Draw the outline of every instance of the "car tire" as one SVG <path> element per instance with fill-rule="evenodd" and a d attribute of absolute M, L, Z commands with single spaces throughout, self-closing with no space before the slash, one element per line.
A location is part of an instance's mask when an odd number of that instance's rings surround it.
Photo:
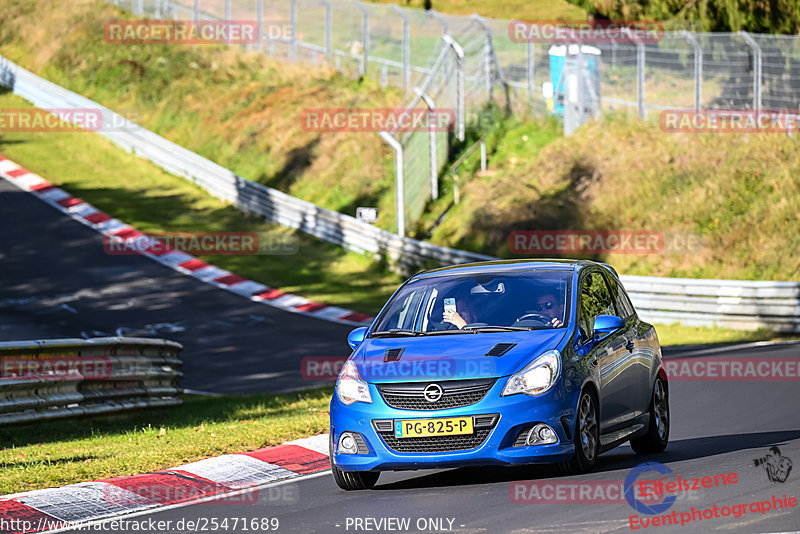
<path fill-rule="evenodd" d="M 594 467 L 599 453 L 600 442 L 599 437 L 599 424 L 596 399 L 591 391 L 583 389 L 578 406 L 573 439 L 575 450 L 575 454 L 571 460 L 558 464 L 561 471 L 566 474 L 579 474 L 588 472 Z"/>
<path fill-rule="evenodd" d="M 333 459 L 334 454 L 333 445 L 333 437 L 329 441 L 329 457 L 332 474 L 335 481 L 339 488 L 349 491 L 354 490 L 359 490 L 372 489 L 375 485 L 381 472 L 371 471 L 351 472 L 343 471 L 336 466 Z"/>
<path fill-rule="evenodd" d="M 668 443 L 670 424 L 668 394 L 668 390 L 666 385 L 661 378 L 657 378 L 654 385 L 650 405 L 650 418 L 648 430 L 644 436 L 630 440 L 631 448 L 638 454 L 649 454 L 661 452 L 665 449 Z"/>

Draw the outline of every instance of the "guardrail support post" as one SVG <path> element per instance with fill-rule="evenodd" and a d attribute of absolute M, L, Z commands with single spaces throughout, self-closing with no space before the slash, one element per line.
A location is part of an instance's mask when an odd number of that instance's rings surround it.
<path fill-rule="evenodd" d="M 702 101 L 702 86 L 703 64 L 703 51 L 701 45 L 697 40 L 690 32 L 683 30 L 681 33 L 689 44 L 694 48 L 694 77 L 695 89 L 694 93 L 695 105 L 695 110 L 698 111 L 701 109 Z"/>
<path fill-rule="evenodd" d="M 396 205 L 397 233 L 401 238 L 405 236 L 404 202 L 403 151 L 402 145 L 392 136 L 387 132 L 378 132 L 382 139 L 394 149 L 395 153 Z"/>
<path fill-rule="evenodd" d="M 750 48 L 752 49 L 754 58 L 753 89 L 753 110 L 757 113 L 761 110 L 762 106 L 762 50 L 759 44 L 745 31 L 740 31 L 739 34 Z"/>

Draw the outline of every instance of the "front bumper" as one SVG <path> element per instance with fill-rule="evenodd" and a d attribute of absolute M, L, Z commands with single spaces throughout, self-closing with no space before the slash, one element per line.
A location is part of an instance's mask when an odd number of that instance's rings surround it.
<path fill-rule="evenodd" d="M 561 379 L 551 391 L 539 397 L 532 397 L 522 394 L 500 397 L 506 379 L 501 377 L 480 401 L 474 404 L 457 408 L 425 411 L 396 409 L 386 405 L 375 384 L 369 384 L 372 403 L 355 403 L 346 407 L 334 393 L 331 405 L 331 435 L 333 439 L 333 462 L 344 471 L 425 469 L 477 465 L 515 465 L 531 463 L 549 463 L 569 460 L 574 454 L 573 440 L 564 427 L 574 429 L 575 408 L 577 404 L 577 394 L 568 394 L 563 388 Z M 467 450 L 436 452 L 399 452 L 392 449 L 376 430 L 373 421 L 378 420 L 435 418 L 490 415 L 498 415 L 486 438 L 476 446 Z M 534 423 L 547 423 L 556 433 L 558 441 L 554 444 L 514 447 L 514 443 L 522 430 Z M 357 432 L 362 435 L 369 451 L 363 454 L 340 454 L 337 449 L 339 437 L 343 431 Z"/>

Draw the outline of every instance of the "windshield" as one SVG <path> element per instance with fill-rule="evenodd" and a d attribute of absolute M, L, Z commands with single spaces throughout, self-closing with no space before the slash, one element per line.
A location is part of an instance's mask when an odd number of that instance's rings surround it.
<path fill-rule="evenodd" d="M 509 273 L 487 273 L 423 278 L 410 281 L 393 298 L 380 318 L 371 335 L 418 335 L 434 333 L 450 333 L 559 328 L 565 326 L 571 276 L 573 272 L 562 270 L 537 270 Z"/>

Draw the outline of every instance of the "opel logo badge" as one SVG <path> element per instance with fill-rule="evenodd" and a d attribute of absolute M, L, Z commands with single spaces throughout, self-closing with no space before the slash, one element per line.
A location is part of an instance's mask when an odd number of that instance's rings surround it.
<path fill-rule="evenodd" d="M 433 383 L 425 387 L 423 391 L 423 395 L 426 401 L 433 403 L 438 401 L 442 397 L 443 393 L 442 387 L 437 384 Z"/>

